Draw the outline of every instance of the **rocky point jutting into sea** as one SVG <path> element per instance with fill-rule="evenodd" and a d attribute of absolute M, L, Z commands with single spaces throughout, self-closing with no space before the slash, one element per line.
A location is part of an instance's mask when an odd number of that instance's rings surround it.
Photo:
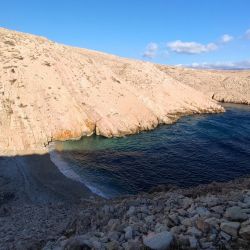
<path fill-rule="evenodd" d="M 52 141 L 75 139 L 94 134 L 109 137 L 117 137 L 137 133 L 144 130 L 150 130 L 161 124 L 171 124 L 183 116 L 192 114 L 217 113 L 226 111 L 218 102 L 250 104 L 250 71 L 234 71 L 198 70 L 161 65 L 124 58 L 99 52 L 62 45 L 51 41 L 45 38 L 0 28 L 0 193 L 0 249 L 146 249 L 238 249 L 248 249 L 250 242 L 250 179 L 246 178 L 224 183 L 217 183 L 186 189 L 165 186 L 156 188 L 146 193 L 106 200 L 93 194 L 82 184 L 65 177 L 50 160 L 48 146 Z"/>

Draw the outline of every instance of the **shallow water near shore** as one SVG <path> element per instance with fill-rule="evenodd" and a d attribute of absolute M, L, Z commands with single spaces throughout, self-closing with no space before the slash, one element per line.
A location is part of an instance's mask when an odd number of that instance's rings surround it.
<path fill-rule="evenodd" d="M 174 124 L 161 126 L 154 130 L 127 137 L 109 139 L 98 136 L 85 137 L 78 141 L 57 142 L 55 145 L 56 151 L 51 153 L 51 159 L 66 176 L 82 182 L 94 192 L 107 198 L 126 194 L 135 194 L 142 191 L 147 191 L 151 188 L 161 184 L 171 184 L 186 187 L 218 181 L 227 181 L 239 177 L 250 174 L 250 106 L 225 104 L 226 112 L 219 114 L 199 115 L 184 117 Z"/>

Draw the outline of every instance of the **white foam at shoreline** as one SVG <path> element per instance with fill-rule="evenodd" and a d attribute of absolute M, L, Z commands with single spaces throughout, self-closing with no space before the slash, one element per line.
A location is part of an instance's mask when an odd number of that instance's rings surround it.
<path fill-rule="evenodd" d="M 104 198 L 109 198 L 109 196 L 105 194 L 96 187 L 95 187 L 88 182 L 89 181 L 84 180 L 76 173 L 75 172 L 70 165 L 63 160 L 61 156 L 54 151 L 52 150 L 51 149 L 49 153 L 51 161 L 53 162 L 62 174 L 66 176 L 66 177 L 82 183 L 94 193 Z"/>

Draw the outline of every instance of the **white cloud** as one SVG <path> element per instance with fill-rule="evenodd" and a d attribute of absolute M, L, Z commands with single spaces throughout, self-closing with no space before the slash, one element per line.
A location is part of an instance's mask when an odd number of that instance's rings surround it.
<path fill-rule="evenodd" d="M 235 38 L 232 36 L 227 34 L 223 34 L 225 35 L 222 35 L 221 40 L 220 38 L 221 43 L 227 43 L 233 40 Z"/>
<path fill-rule="evenodd" d="M 231 70 L 235 70 L 250 69 L 250 60 L 245 60 L 243 61 L 235 61 L 237 62 L 228 61 L 211 63 L 204 62 L 202 63 L 193 63 L 190 65 L 186 65 L 180 64 L 176 66 L 187 67 L 205 69 L 220 69 Z"/>
<path fill-rule="evenodd" d="M 158 49 L 158 44 L 156 43 L 150 42 L 152 43 L 149 43 L 146 47 L 146 49 L 143 54 L 143 57 L 146 57 L 151 59 L 155 57 L 157 53 Z"/>
<path fill-rule="evenodd" d="M 218 49 L 218 47 L 215 43 L 211 43 L 207 44 L 206 45 L 195 42 L 182 42 L 181 40 L 177 40 L 172 42 L 167 43 L 167 47 L 172 51 L 177 53 L 190 54 L 197 54 L 209 52 Z"/>
<path fill-rule="evenodd" d="M 244 37 L 249 40 L 250 40 L 250 29 L 248 29 L 245 33 Z"/>

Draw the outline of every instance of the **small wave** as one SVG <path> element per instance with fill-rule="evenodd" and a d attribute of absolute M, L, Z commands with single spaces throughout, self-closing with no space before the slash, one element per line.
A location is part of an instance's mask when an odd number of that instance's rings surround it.
<path fill-rule="evenodd" d="M 85 180 L 76 173 L 68 163 L 63 160 L 61 156 L 54 151 L 50 151 L 50 158 L 51 160 L 56 166 L 62 174 L 69 178 L 79 182 L 83 184 L 89 189 L 91 190 L 91 192 L 96 194 L 104 198 L 109 198 L 109 195 L 105 194 L 92 184 Z"/>

